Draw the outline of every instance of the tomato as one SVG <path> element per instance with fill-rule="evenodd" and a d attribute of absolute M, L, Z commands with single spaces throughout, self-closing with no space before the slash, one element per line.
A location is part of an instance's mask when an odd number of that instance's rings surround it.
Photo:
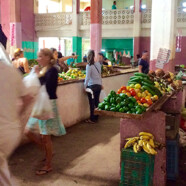
<path fill-rule="evenodd" d="M 134 96 L 135 99 L 138 100 L 139 100 L 139 97 L 138 96 Z"/>
<path fill-rule="evenodd" d="M 126 86 L 123 86 L 119 89 L 123 90 L 126 90 Z"/>
<path fill-rule="evenodd" d="M 141 103 L 146 103 L 146 100 L 143 96 L 140 100 Z"/>
<path fill-rule="evenodd" d="M 135 84 L 135 88 L 138 89 L 142 88 L 141 87 L 141 85 L 139 84 Z"/>
<path fill-rule="evenodd" d="M 131 94 L 128 92 L 125 94 L 129 97 L 131 97 Z"/>
<path fill-rule="evenodd" d="M 154 104 L 153 103 L 151 99 L 146 99 L 147 103 L 150 105 Z"/>
<path fill-rule="evenodd" d="M 131 96 L 136 96 L 136 93 L 134 89 L 131 89 L 130 92 Z"/>
<path fill-rule="evenodd" d="M 143 105 L 142 104 L 139 99 L 137 102 L 139 105 Z"/>

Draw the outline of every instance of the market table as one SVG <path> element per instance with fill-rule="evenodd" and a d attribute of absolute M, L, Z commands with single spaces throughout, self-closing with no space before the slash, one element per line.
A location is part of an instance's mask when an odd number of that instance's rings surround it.
<path fill-rule="evenodd" d="M 103 115 L 116 117 L 120 117 L 120 150 L 123 148 L 126 141 L 125 139 L 131 137 L 138 136 L 139 132 L 148 132 L 153 134 L 156 140 L 165 146 L 166 142 L 166 112 L 170 113 L 168 112 L 180 113 L 183 103 L 182 101 L 183 91 L 180 90 L 170 95 L 166 94 L 163 96 L 148 109 L 146 113 L 138 115 L 134 114 L 120 113 L 108 111 L 104 111 L 96 109 L 95 113 L 99 115 Z M 153 186 L 157 186 L 161 185 L 162 186 L 166 185 L 166 148 L 164 147 L 163 149 L 159 150 L 158 149 L 158 153 L 155 157 L 154 173 L 153 180 Z"/>

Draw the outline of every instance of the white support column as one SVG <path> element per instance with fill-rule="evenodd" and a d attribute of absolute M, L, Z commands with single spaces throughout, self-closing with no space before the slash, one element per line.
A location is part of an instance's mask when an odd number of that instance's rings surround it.
<path fill-rule="evenodd" d="M 135 61 L 136 59 L 136 55 L 139 54 L 140 50 L 140 42 L 141 26 L 141 0 L 134 0 L 134 19 L 133 30 L 134 46 L 133 50 L 134 50 L 133 54 L 134 56 Z"/>
<path fill-rule="evenodd" d="M 172 71 L 174 66 L 173 59 L 175 58 L 175 54 L 176 32 L 176 18 L 177 14 L 176 12 L 177 4 L 177 0 L 152 0 L 152 12 L 151 31 L 151 57 L 150 55 L 151 60 L 157 59 L 159 48 L 163 48 L 170 49 L 171 51 L 170 61 L 167 65 L 166 70 L 168 70 Z"/>
<path fill-rule="evenodd" d="M 72 5 L 72 12 L 73 10 L 72 16 L 72 20 L 73 32 L 73 36 L 77 37 L 79 34 L 79 6 L 80 0 L 73 0 Z"/>

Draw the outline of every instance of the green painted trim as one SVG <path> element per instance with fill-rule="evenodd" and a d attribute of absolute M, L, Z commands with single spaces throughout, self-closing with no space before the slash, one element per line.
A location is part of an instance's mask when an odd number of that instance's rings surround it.
<path fill-rule="evenodd" d="M 128 38 L 126 39 L 102 39 L 102 49 L 105 49 L 106 52 L 112 51 L 117 50 L 115 51 L 122 52 L 122 54 L 125 49 L 125 53 L 126 52 L 130 51 L 130 54 L 133 55 L 133 38 Z"/>
<path fill-rule="evenodd" d="M 74 53 L 75 51 L 76 55 L 78 55 L 78 57 L 76 61 L 78 62 L 82 62 L 82 37 L 74 37 L 76 36 L 72 37 L 72 49 Z"/>
<path fill-rule="evenodd" d="M 38 46 L 38 42 L 24 41 L 22 43 L 22 47 L 24 51 L 24 55 L 28 60 L 31 59 L 37 59 Z"/>

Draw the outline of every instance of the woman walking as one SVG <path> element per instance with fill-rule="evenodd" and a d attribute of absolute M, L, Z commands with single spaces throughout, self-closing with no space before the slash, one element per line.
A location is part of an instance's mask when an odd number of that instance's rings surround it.
<path fill-rule="evenodd" d="M 94 57 L 95 59 L 95 54 L 94 50 L 90 50 L 88 53 L 88 58 L 87 56 L 88 63 L 86 67 L 86 78 L 84 84 L 85 91 L 86 91 L 88 96 L 90 108 L 90 119 L 86 120 L 86 122 L 90 123 L 94 123 L 97 121 L 98 117 L 99 116 L 94 115 L 94 110 L 97 106 L 98 107 L 99 102 L 99 98 L 102 87 L 101 69 L 101 65 L 99 62 L 95 62 Z"/>
<path fill-rule="evenodd" d="M 57 96 L 56 94 L 58 78 L 58 72 L 55 66 L 55 60 L 52 53 L 50 49 L 41 49 L 39 53 L 38 54 L 38 58 L 37 60 L 39 64 L 42 68 L 39 72 L 39 68 L 35 68 L 36 73 L 38 73 L 38 75 L 41 85 L 45 85 L 48 94 L 53 108 L 54 118 L 46 120 L 39 120 L 35 118 L 30 118 L 27 124 L 25 131 L 26 135 L 33 141 L 42 147 L 45 151 L 45 165 L 41 169 L 36 172 L 37 175 L 42 175 L 52 171 L 52 157 L 53 153 L 52 146 L 51 135 L 60 136 L 66 134 L 65 128 L 64 127 L 59 116 L 56 102 Z M 38 122 L 39 126 L 40 132 L 40 136 L 37 135 L 33 133 L 33 130 Z"/>
<path fill-rule="evenodd" d="M 14 53 L 14 57 L 12 61 L 13 66 L 19 70 L 22 74 L 28 73 L 30 72 L 28 62 L 26 58 L 24 58 L 24 55 L 23 50 L 22 50 L 19 48 L 17 48 Z"/>

